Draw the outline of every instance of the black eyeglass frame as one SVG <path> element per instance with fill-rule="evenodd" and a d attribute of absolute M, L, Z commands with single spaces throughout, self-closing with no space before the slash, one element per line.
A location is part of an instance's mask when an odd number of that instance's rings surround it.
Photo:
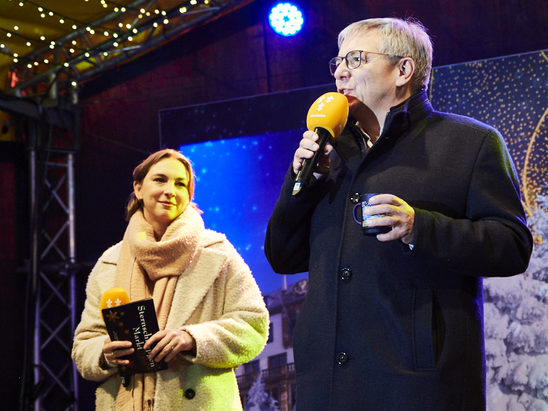
<path fill-rule="evenodd" d="M 391 57 L 397 59 L 401 59 L 405 57 L 392 54 L 388 53 L 373 52 L 361 50 L 350 50 L 344 57 L 338 56 L 332 58 L 329 62 L 329 67 L 330 73 L 334 76 L 335 71 L 342 62 L 344 60 L 348 69 L 355 69 L 359 67 L 363 63 L 367 63 L 367 54 L 381 55 Z M 359 59 L 358 63 L 349 63 L 349 56 L 359 51 Z"/>

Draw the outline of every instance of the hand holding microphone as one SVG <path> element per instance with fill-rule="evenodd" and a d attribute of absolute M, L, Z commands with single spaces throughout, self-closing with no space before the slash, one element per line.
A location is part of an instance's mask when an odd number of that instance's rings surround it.
<path fill-rule="evenodd" d="M 103 346 L 103 355 L 108 365 L 112 367 L 129 364 L 129 360 L 122 358 L 134 352 L 131 341 L 111 341 L 110 337 L 106 337 Z M 129 303 L 130 301 L 129 297 L 123 288 L 116 287 L 108 290 L 103 294 L 100 304 L 100 309 L 110 308 Z"/>
<path fill-rule="evenodd" d="M 108 335 L 105 339 L 103 347 L 103 355 L 108 365 L 112 367 L 125 365 L 129 365 L 130 361 L 124 357 L 131 354 L 135 351 L 130 341 L 111 341 Z"/>
<path fill-rule="evenodd" d="M 319 171 L 326 172 L 321 167 L 323 163 L 322 159 L 327 141 L 331 141 L 341 133 L 346 123 L 348 116 L 348 100 L 344 95 L 334 92 L 330 92 L 322 95 L 313 103 L 308 112 L 307 119 L 307 127 L 309 131 L 305 132 L 301 141 L 300 145 L 295 154 L 293 166 L 296 176 L 295 182 L 292 194 L 294 195 L 298 194 L 304 185 L 308 184 L 313 173 L 320 164 Z M 315 135 L 319 136 L 315 139 Z"/>

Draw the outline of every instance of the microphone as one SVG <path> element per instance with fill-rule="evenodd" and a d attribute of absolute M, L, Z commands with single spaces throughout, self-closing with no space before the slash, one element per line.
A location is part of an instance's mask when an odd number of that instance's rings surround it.
<path fill-rule="evenodd" d="M 110 308 L 119 306 L 130 302 L 129 296 L 123 288 L 117 287 L 106 290 L 103 295 L 100 303 L 100 307 L 101 311 L 106 308 Z M 131 378 L 131 372 L 124 369 L 119 366 L 120 377 L 122 381 L 122 385 L 127 388 L 130 384 Z"/>
<path fill-rule="evenodd" d="M 303 186 L 309 183 L 312 174 L 318 163 L 319 159 L 323 152 L 326 143 L 338 137 L 344 128 L 347 121 L 349 111 L 347 98 L 342 94 L 335 92 L 329 92 L 324 94 L 314 101 L 309 110 L 307 116 L 307 129 L 315 131 L 320 138 L 316 141 L 319 145 L 319 149 L 316 151 L 311 159 L 304 159 L 296 177 L 292 195 L 294 196 L 299 193 Z"/>
<path fill-rule="evenodd" d="M 130 301 L 129 297 L 126 291 L 122 288 L 118 287 L 114 287 L 104 292 L 100 304 L 100 309 L 102 310 L 106 308 L 110 308 L 129 303 Z"/>
<path fill-rule="evenodd" d="M 100 307 L 102 309 L 106 308 L 110 308 L 129 303 L 130 301 L 129 297 L 126 291 L 122 288 L 118 287 L 114 287 L 106 291 L 103 295 L 101 300 Z"/>

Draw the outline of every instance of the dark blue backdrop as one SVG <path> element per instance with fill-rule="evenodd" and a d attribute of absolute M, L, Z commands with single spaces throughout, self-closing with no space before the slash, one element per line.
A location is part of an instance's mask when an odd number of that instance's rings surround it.
<path fill-rule="evenodd" d="M 267 223 L 279 192 L 283 180 L 301 136 L 302 130 L 289 131 L 220 140 L 180 146 L 180 151 L 192 160 L 196 175 L 195 201 L 203 212 L 203 217 L 207 227 L 225 234 L 234 245 L 250 267 L 263 294 L 281 287 L 282 277 L 272 271 L 264 255 L 264 239 Z M 306 273 L 288 277 L 286 282 L 291 283 L 306 277 Z"/>

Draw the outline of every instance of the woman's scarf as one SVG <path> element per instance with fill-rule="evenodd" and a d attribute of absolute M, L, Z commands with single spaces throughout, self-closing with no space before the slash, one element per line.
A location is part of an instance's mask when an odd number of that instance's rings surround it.
<path fill-rule="evenodd" d="M 123 240 L 115 277 L 115 286 L 127 290 L 131 301 L 153 297 L 160 331 L 165 328 L 178 278 L 196 257 L 200 238 L 204 230 L 204 224 L 199 212 L 190 204 L 182 214 L 171 223 L 160 240 L 156 242 L 152 226 L 145 220 L 142 210 L 135 212 L 129 222 Z M 122 410 L 139 411 L 153 408 L 156 377 L 155 373 L 133 374 L 131 383 L 128 388 L 120 386 L 116 400 L 116 410 Z"/>

